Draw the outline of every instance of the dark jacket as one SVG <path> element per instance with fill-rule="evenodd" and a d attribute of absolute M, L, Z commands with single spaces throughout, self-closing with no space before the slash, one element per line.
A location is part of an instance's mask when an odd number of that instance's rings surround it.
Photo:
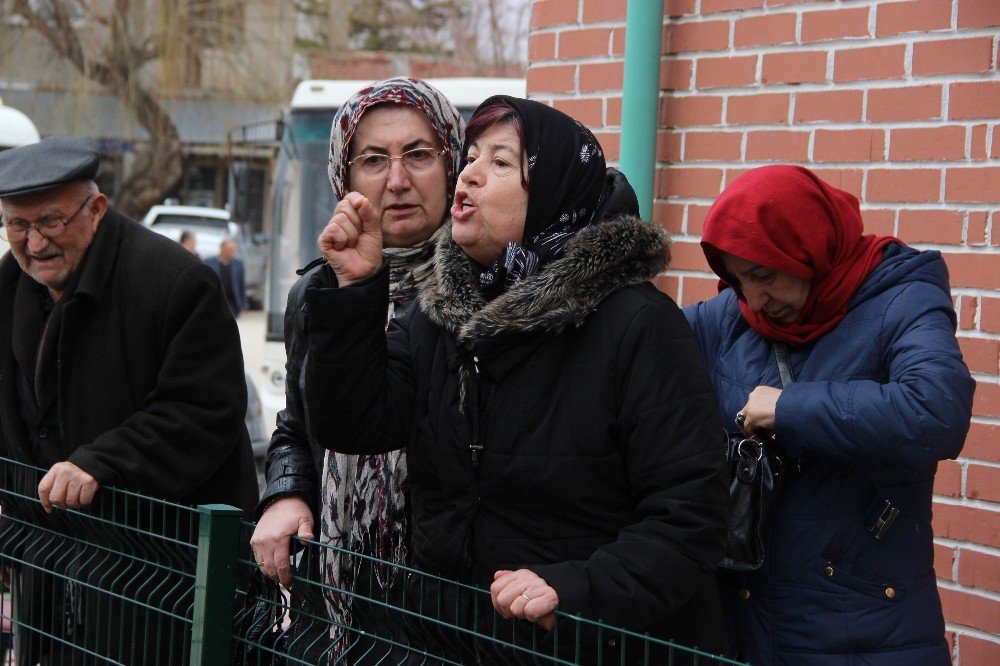
<path fill-rule="evenodd" d="M 241 310 L 248 308 L 248 300 L 246 294 L 245 266 L 243 261 L 234 256 L 229 262 L 230 270 L 229 275 L 230 279 L 229 290 L 224 290 L 228 304 L 234 315 L 238 315 Z M 222 263 L 219 255 L 205 260 L 205 264 L 212 268 L 221 279 L 222 273 Z"/>
<path fill-rule="evenodd" d="M 745 655 L 753 664 L 948 664 L 949 657 L 933 565 L 931 494 L 937 461 L 958 456 L 968 430 L 974 386 L 955 339 L 955 316 L 950 298 L 947 271 L 940 254 L 889 245 L 883 259 L 854 295 L 845 319 L 814 344 L 790 350 L 797 381 L 783 390 L 776 407 L 776 433 L 794 463 L 771 523 L 764 570 L 738 578 L 724 598 L 733 611 Z M 722 423 L 731 430 L 733 418 L 756 385 L 781 386 L 770 343 L 750 328 L 740 314 L 735 294 L 728 289 L 714 299 L 686 309 L 718 391 Z M 901 512 L 880 540 L 869 531 L 887 502 Z"/>
<path fill-rule="evenodd" d="M 707 647 L 719 644 L 718 599 L 711 572 L 722 551 L 725 494 L 715 398 L 689 329 L 676 305 L 647 281 L 665 267 L 668 241 L 660 230 L 635 218 L 623 215 L 588 226 L 571 243 L 565 256 L 485 305 L 475 285 L 467 256 L 449 237 L 438 246 L 436 272 L 421 291 L 421 307 L 394 321 L 383 337 L 388 278 L 385 266 L 372 278 L 348 288 L 309 288 L 305 294 L 311 344 L 305 370 L 310 434 L 326 447 L 348 453 L 370 453 L 408 446 L 414 567 L 486 588 L 498 569 L 531 568 L 558 591 L 561 610 Z"/>
<path fill-rule="evenodd" d="M 99 226 L 84 261 L 75 291 L 64 307 L 59 345 L 58 411 L 64 457 L 95 477 L 101 485 L 112 485 L 184 504 L 226 503 L 251 511 L 257 498 L 252 454 L 245 426 L 246 391 L 238 330 L 226 306 L 218 280 L 207 266 L 181 247 L 109 208 Z M 22 271 L 10 252 L 0 263 L 0 454 L 28 462 L 36 461 L 17 407 L 16 371 L 11 342 L 14 290 Z"/>

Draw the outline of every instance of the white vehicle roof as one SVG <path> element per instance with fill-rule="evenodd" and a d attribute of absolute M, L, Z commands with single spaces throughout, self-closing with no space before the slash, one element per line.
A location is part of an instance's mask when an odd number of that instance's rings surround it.
<path fill-rule="evenodd" d="M 518 97 L 526 97 L 526 80 L 510 78 L 453 77 L 424 79 L 438 89 L 458 108 L 474 108 L 487 98 L 496 94 L 502 94 Z M 371 84 L 370 80 L 305 80 L 297 86 L 292 98 L 291 109 L 320 109 L 339 108 L 349 97 L 362 88 Z"/>
<path fill-rule="evenodd" d="M 154 215 L 164 214 L 185 215 L 217 218 L 222 219 L 229 220 L 231 216 L 225 209 L 207 207 L 163 204 L 152 206 L 146 217 L 148 218 Z"/>
<path fill-rule="evenodd" d="M 4 106 L 0 98 L 0 147 L 6 148 L 39 142 L 40 136 L 33 122 L 23 113 L 13 108 Z"/>

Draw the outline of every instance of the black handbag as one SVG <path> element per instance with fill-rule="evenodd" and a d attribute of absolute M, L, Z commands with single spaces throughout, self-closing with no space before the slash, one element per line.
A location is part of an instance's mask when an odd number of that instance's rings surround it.
<path fill-rule="evenodd" d="M 756 571 L 764 564 L 764 543 L 767 522 L 774 504 L 780 493 L 785 467 L 784 455 L 773 435 L 744 435 L 740 433 L 727 433 L 726 452 L 729 474 L 729 505 L 725 556 L 719 567 L 733 571 Z M 774 351 L 783 388 L 794 381 L 787 346 L 782 343 L 774 343 Z"/>

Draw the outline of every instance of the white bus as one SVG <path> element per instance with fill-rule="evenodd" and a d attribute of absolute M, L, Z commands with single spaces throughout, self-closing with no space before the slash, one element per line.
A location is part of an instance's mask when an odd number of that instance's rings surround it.
<path fill-rule="evenodd" d="M 261 390 L 265 422 L 270 428 L 275 422 L 276 413 L 284 407 L 285 364 L 283 320 L 288 291 L 297 278 L 295 271 L 320 255 L 316 243 L 318 235 L 329 219 L 336 204 L 327 175 L 330 132 L 333 116 L 345 100 L 371 81 L 332 81 L 310 80 L 299 84 L 294 92 L 289 111 L 284 121 L 279 153 L 274 175 L 272 196 L 270 273 L 265 298 L 266 326 L 265 362 L 257 382 Z M 427 79 L 452 101 L 466 120 L 481 102 L 495 94 L 525 97 L 525 79 L 470 78 Z"/>
<path fill-rule="evenodd" d="M 19 146 L 40 141 L 40 136 L 34 123 L 23 113 L 13 108 L 5 106 L 0 98 L 0 151 Z M 9 244 L 0 237 L 0 256 L 4 255 L 9 249 Z"/>

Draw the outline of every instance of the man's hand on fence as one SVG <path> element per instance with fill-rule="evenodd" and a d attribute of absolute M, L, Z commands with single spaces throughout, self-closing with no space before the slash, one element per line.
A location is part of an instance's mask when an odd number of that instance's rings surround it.
<path fill-rule="evenodd" d="M 516 571 L 502 570 L 496 572 L 490 589 L 492 602 L 497 612 L 505 618 L 519 618 L 534 622 L 547 631 L 551 631 L 555 622 L 554 611 L 558 605 L 558 594 L 538 575 L 527 569 L 520 569 Z"/>
<path fill-rule="evenodd" d="M 286 587 L 290 587 L 292 575 L 290 561 L 290 549 L 291 537 L 296 536 L 307 539 L 314 539 L 312 512 L 306 502 L 297 497 L 287 497 L 278 500 L 269 506 L 262 515 L 251 538 L 251 544 L 255 558 L 262 573 Z"/>
<path fill-rule="evenodd" d="M 46 512 L 51 513 L 53 507 L 74 509 L 90 505 L 100 485 L 95 478 L 74 464 L 66 461 L 54 464 L 40 482 L 38 488 L 38 493 L 42 506 Z"/>

